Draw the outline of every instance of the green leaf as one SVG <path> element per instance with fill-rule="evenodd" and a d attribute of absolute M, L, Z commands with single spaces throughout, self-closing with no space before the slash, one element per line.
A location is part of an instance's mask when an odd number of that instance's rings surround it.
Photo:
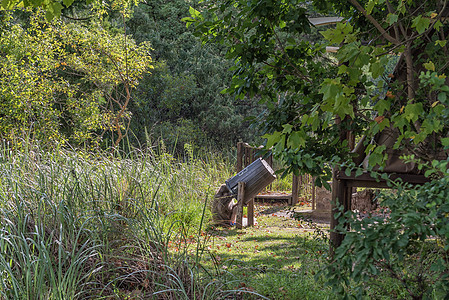
<path fill-rule="evenodd" d="M 345 175 L 349 177 L 350 175 L 351 177 L 351 169 L 349 168 L 345 168 Z"/>
<path fill-rule="evenodd" d="M 189 8 L 189 12 L 192 18 L 197 19 L 199 17 L 201 17 L 201 13 L 197 10 L 194 8 L 190 6 Z"/>
<path fill-rule="evenodd" d="M 449 146 L 449 137 L 445 138 L 442 138 L 441 141 L 442 145 L 446 147 Z"/>
<path fill-rule="evenodd" d="M 367 14 L 371 14 L 373 9 L 374 9 L 376 2 L 372 0 L 370 0 L 366 6 L 366 10 Z"/>
<path fill-rule="evenodd" d="M 374 105 L 373 109 L 377 111 L 381 117 L 384 113 L 384 112 L 389 110 L 390 108 L 391 103 L 388 101 L 384 99 L 379 99 L 375 105 Z"/>
<path fill-rule="evenodd" d="M 12 4 L 13 2 L 9 0 L 2 0 L 1 3 L 2 8 L 5 9 L 11 9 L 13 5 Z"/>
<path fill-rule="evenodd" d="M 267 139 L 266 147 L 269 149 L 269 148 L 273 147 L 273 145 L 277 143 L 281 138 L 281 132 L 276 131 L 272 134 L 266 134 L 263 136 L 261 137 Z"/>
<path fill-rule="evenodd" d="M 374 63 L 370 65 L 370 71 L 372 72 L 372 76 L 375 80 L 377 78 L 384 73 L 385 69 L 385 65 L 379 60 Z"/>
<path fill-rule="evenodd" d="M 417 121 L 420 115 L 424 112 L 422 103 L 412 103 L 414 104 L 409 104 L 405 106 L 404 113 L 405 118 L 410 122 L 410 121 L 413 122 Z"/>
<path fill-rule="evenodd" d="M 302 132 L 296 131 L 294 132 L 292 132 L 289 137 L 287 142 L 287 146 L 293 149 L 298 149 L 296 148 L 304 147 L 306 143 L 306 141 L 304 137 Z"/>
<path fill-rule="evenodd" d="M 423 64 L 424 68 L 430 71 L 435 71 L 435 66 L 433 62 L 431 61 L 427 62 L 429 63 L 425 63 Z"/>
<path fill-rule="evenodd" d="M 439 20 L 438 19 L 436 23 L 435 21 L 434 27 L 438 32 L 443 25 L 441 21 Z"/>
<path fill-rule="evenodd" d="M 75 1 L 73 0 L 63 0 L 63 4 L 67 7 L 68 7 Z"/>
<path fill-rule="evenodd" d="M 386 20 L 388 24 L 388 25 L 392 25 L 392 24 L 397 22 L 398 20 L 398 15 L 389 13 L 387 16 Z"/>
<path fill-rule="evenodd" d="M 421 15 L 415 17 L 412 22 L 412 28 L 416 28 L 417 32 L 420 34 L 421 34 L 429 28 L 430 22 L 431 22 L 429 18 L 426 18 Z"/>
<path fill-rule="evenodd" d="M 436 40 L 435 43 L 435 45 L 437 45 L 443 48 L 446 44 L 448 42 L 445 40 Z"/>
<path fill-rule="evenodd" d="M 292 131 L 293 125 L 289 124 L 284 124 L 283 127 L 284 128 L 282 132 L 283 133 L 290 133 Z"/>

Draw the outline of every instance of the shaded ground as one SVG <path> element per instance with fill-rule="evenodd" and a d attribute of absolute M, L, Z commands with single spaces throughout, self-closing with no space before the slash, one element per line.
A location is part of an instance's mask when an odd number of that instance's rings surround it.
<path fill-rule="evenodd" d="M 294 218 L 296 213 L 296 217 L 300 216 L 304 219 L 310 220 L 311 221 L 322 227 L 329 227 L 330 221 L 330 212 L 322 211 L 312 210 L 310 205 L 298 206 L 289 207 L 286 201 L 266 201 L 264 202 L 257 202 L 257 209 L 258 215 L 269 215 L 277 217 Z"/>
<path fill-rule="evenodd" d="M 203 264 L 210 270 L 214 270 L 218 276 L 225 276 L 236 281 L 236 287 L 245 287 L 248 291 L 258 293 L 270 299 L 324 299 L 330 297 L 329 290 L 325 288 L 320 278 L 315 276 L 327 258 L 328 243 L 327 239 L 328 231 L 328 224 L 303 221 L 292 218 L 292 211 L 285 203 L 279 202 L 273 203 L 256 203 L 255 207 L 256 211 L 257 225 L 253 227 L 239 230 L 234 227 L 228 228 L 221 227 L 210 229 L 211 238 L 207 245 L 208 255 L 203 256 Z M 311 208 L 297 206 L 295 210 L 306 210 Z M 261 299 L 261 296 L 251 296 L 250 299 Z"/>

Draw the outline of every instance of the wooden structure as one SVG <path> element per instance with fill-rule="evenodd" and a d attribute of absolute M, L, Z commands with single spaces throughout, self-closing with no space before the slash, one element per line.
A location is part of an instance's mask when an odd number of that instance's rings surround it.
<path fill-rule="evenodd" d="M 370 173 L 365 172 L 357 177 L 353 171 L 349 176 L 345 174 L 345 170 L 337 168 L 333 170 L 332 193 L 332 204 L 330 229 L 331 255 L 334 253 L 334 249 L 341 245 L 344 238 L 344 233 L 338 233 L 333 231 L 339 224 L 337 219 L 335 219 L 335 215 L 338 211 L 337 207 L 342 204 L 345 212 L 351 210 L 351 201 L 352 189 L 356 187 L 373 188 L 393 188 L 388 185 L 386 180 L 381 177 L 372 177 Z M 393 131 L 389 129 L 383 129 L 385 130 L 376 137 L 376 142 L 386 146 L 386 150 L 388 154 L 388 159 L 384 168 L 383 175 L 387 175 L 390 180 L 399 180 L 413 185 L 424 184 L 430 180 L 421 174 L 414 164 L 406 163 L 400 159 L 400 156 L 407 153 L 398 150 L 394 150 L 394 145 L 397 139 L 397 134 Z M 341 141 L 347 140 L 350 148 L 354 154 L 358 154 L 352 159 L 356 165 L 366 166 L 368 157 L 365 153 L 364 137 L 355 147 L 354 137 L 350 131 L 341 130 L 340 137 Z M 346 225 L 347 230 L 351 229 Z M 441 153 L 442 157 L 446 154 Z M 338 120 L 337 124 L 342 121 Z"/>
<path fill-rule="evenodd" d="M 351 209 L 351 200 L 352 190 L 354 187 L 377 188 L 391 188 L 385 179 L 372 177 L 369 173 L 364 173 L 358 176 L 353 173 L 348 177 L 343 170 L 334 170 L 333 174 L 332 191 L 332 201 L 331 222 L 330 226 L 331 232 L 330 236 L 331 244 L 331 254 L 333 253 L 334 249 L 341 245 L 345 235 L 342 233 L 337 233 L 332 231 L 339 225 L 338 221 L 334 216 L 338 211 L 336 204 L 343 205 L 345 213 Z M 423 175 L 402 173 L 386 173 L 391 180 L 401 180 L 410 184 L 416 185 L 417 184 L 423 184 L 430 180 Z"/>
<path fill-rule="evenodd" d="M 226 181 L 226 187 L 232 195 L 237 195 L 237 202 L 235 216 L 235 221 L 231 216 L 231 222 L 236 222 L 237 228 L 241 229 L 243 226 L 243 209 L 244 205 L 248 206 L 247 214 L 248 226 L 254 226 L 254 197 L 268 185 L 274 181 L 276 177 L 271 167 L 267 162 L 260 158 L 258 158 L 248 166 Z"/>
<path fill-rule="evenodd" d="M 226 185 L 233 195 L 238 193 L 238 182 L 245 182 L 246 186 L 245 191 L 245 197 L 242 199 L 244 204 L 248 202 L 261 191 L 267 186 L 273 182 L 276 177 L 270 165 L 265 161 L 261 158 L 257 158 L 259 159 L 254 160 L 251 164 L 242 170 L 236 175 L 226 181 Z"/>
<path fill-rule="evenodd" d="M 305 175 L 299 176 L 293 175 L 292 180 L 292 185 L 291 194 L 277 194 L 255 195 L 255 199 L 283 200 L 287 200 L 289 205 L 294 205 L 298 203 L 299 197 L 299 193 L 300 189 L 304 192 L 311 195 L 312 201 L 312 209 L 316 208 L 315 190 L 314 179 L 309 175 Z M 253 147 L 248 144 L 240 141 L 237 145 L 237 162 L 236 171 L 239 172 L 244 168 L 254 162 L 260 155 L 258 152 L 264 147 Z M 271 167 L 273 167 L 273 158 L 271 154 L 264 158 Z"/>

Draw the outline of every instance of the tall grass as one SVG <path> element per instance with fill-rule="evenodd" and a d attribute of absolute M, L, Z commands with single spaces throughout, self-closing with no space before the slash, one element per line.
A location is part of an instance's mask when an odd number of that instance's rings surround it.
<path fill-rule="evenodd" d="M 216 298 L 225 294 L 226 283 L 214 280 L 204 284 L 195 269 L 198 265 L 198 261 L 191 263 L 183 251 L 174 256 L 167 248 L 172 241 L 187 239 L 191 234 L 201 238 L 201 227 L 210 215 L 206 202 L 212 198 L 216 187 L 231 176 L 229 165 L 219 158 L 211 156 L 196 157 L 187 145 L 185 158 L 180 160 L 163 151 L 157 153 L 151 150 L 122 153 L 89 153 L 56 149 L 46 152 L 38 146 L 27 143 L 20 151 L 14 151 L 4 143 L 0 154 L 0 299 L 84 299 L 89 298 L 122 299 L 126 298 L 139 299 L 151 298 L 166 299 Z M 195 252 L 200 255 L 201 242 Z"/>

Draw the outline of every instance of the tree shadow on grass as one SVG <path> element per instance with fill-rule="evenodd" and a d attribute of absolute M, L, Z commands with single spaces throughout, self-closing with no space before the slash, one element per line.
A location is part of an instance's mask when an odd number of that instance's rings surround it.
<path fill-rule="evenodd" d="M 323 263 L 327 254 L 327 243 L 321 240 L 315 240 L 308 236 L 294 236 L 290 237 L 274 236 L 266 236 L 262 237 L 250 237 L 243 239 L 238 243 L 230 245 L 228 252 L 221 252 L 216 254 L 220 256 L 221 263 L 229 265 L 227 267 L 235 266 L 239 268 L 250 269 L 254 271 L 266 272 L 266 270 L 291 273 L 291 266 L 295 266 L 303 268 L 306 264 L 309 267 L 318 267 L 319 259 Z M 240 247 L 241 243 L 249 242 L 253 241 L 257 244 L 250 248 L 246 248 Z"/>

